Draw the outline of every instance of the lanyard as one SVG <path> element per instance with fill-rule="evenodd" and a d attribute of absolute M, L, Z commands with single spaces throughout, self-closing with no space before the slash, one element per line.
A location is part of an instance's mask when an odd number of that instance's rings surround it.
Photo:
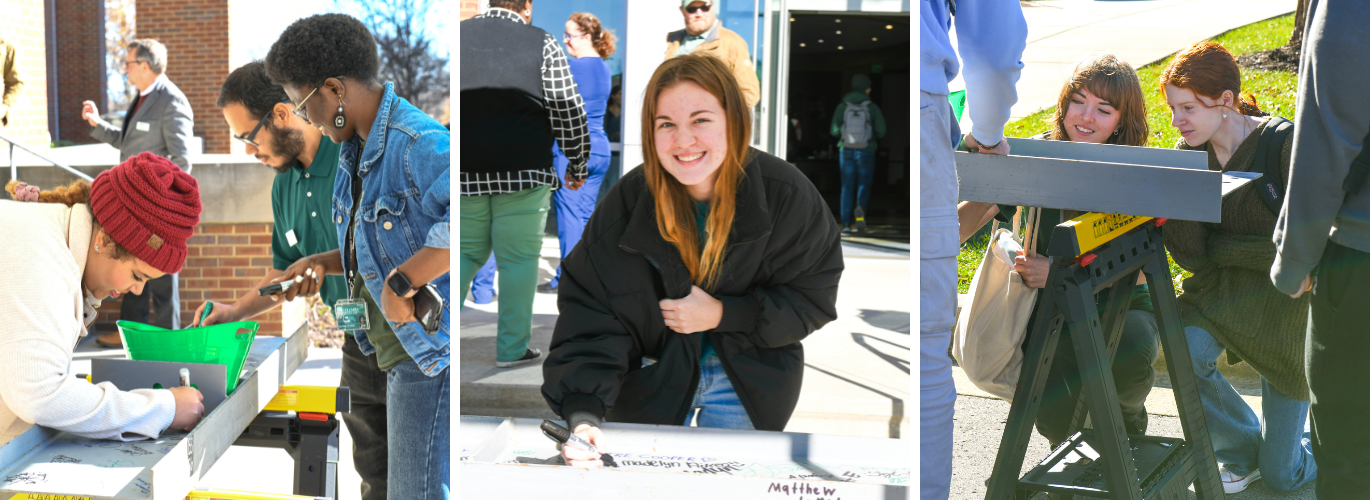
<path fill-rule="evenodd" d="M 345 258 L 349 264 L 347 268 L 348 294 L 351 299 L 355 286 L 355 276 L 357 272 L 357 265 L 355 239 L 355 234 L 359 227 L 357 216 L 357 207 L 359 203 L 361 182 L 360 167 L 360 156 L 361 150 L 360 146 L 357 150 L 352 177 L 352 183 L 351 187 L 353 198 L 349 213 L 349 224 L 345 242 Z"/>

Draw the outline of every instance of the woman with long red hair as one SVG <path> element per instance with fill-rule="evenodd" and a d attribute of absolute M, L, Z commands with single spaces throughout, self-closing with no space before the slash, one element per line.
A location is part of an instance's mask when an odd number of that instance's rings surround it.
<path fill-rule="evenodd" d="M 1242 97 L 1240 71 L 1231 54 L 1217 43 L 1201 42 L 1178 54 L 1164 71 L 1159 83 L 1172 113 L 1172 124 L 1182 135 L 1175 148 L 1208 152 L 1210 171 L 1264 171 L 1264 176 L 1222 199 L 1221 224 L 1173 220 L 1163 228 L 1167 248 L 1175 262 L 1194 275 L 1185 280 L 1178 301 L 1206 418 L 1227 494 L 1241 491 L 1258 478 L 1274 490 L 1293 490 L 1315 479 L 1317 468 L 1305 428 L 1309 406 L 1309 392 L 1304 370 L 1304 344 L 1310 296 L 1294 299 L 1276 289 L 1268 277 L 1277 252 L 1272 238 L 1278 214 L 1261 197 L 1271 195 L 1276 203 L 1283 202 L 1285 190 L 1277 179 L 1288 179 L 1293 138 L 1292 123 L 1262 112 L 1251 94 Z M 1217 358 L 1226 350 L 1230 362 L 1239 357 L 1255 369 L 1262 377 L 1262 410 L 1260 419 L 1216 368 Z M 1279 164 L 1269 172 L 1264 165 Z"/>
<path fill-rule="evenodd" d="M 617 182 L 592 216 L 581 241 L 562 264 L 559 316 L 544 369 L 543 396 L 572 429 L 604 452 L 606 442 L 598 426 L 605 421 L 783 431 L 798 401 L 804 367 L 801 340 L 836 317 L 835 300 L 843 263 L 837 223 L 814 186 L 792 164 L 748 146 L 752 117 L 728 66 L 706 54 L 672 58 L 660 65 L 646 87 L 642 117 L 644 163 Z M 599 455 L 565 445 L 562 456 L 572 465 L 599 465 Z"/>

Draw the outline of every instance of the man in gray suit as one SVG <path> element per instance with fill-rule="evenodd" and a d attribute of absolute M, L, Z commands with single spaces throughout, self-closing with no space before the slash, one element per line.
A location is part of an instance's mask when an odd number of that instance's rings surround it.
<path fill-rule="evenodd" d="M 125 116 L 122 128 L 116 127 L 100 118 L 98 109 L 93 101 L 83 101 L 83 116 L 92 127 L 91 137 L 120 149 L 121 162 L 142 152 L 150 152 L 167 158 L 189 173 L 192 166 L 187 157 L 194 122 L 192 108 L 187 98 L 164 74 L 167 59 L 165 46 L 153 39 L 140 39 L 130 42 L 125 58 L 124 69 L 129 80 L 139 91 Z"/>
<path fill-rule="evenodd" d="M 193 112 L 188 99 L 165 75 L 167 55 L 165 46 L 153 39 L 137 39 L 129 44 L 124 64 L 124 70 L 129 80 L 139 91 L 125 116 L 122 128 L 116 127 L 100 118 L 96 104 L 90 100 L 83 103 L 83 116 L 92 127 L 91 137 L 120 149 L 120 162 L 143 152 L 150 152 L 167 158 L 189 173 L 192 167 L 187 157 L 193 126 Z M 172 274 L 148 281 L 142 295 L 124 296 L 121 308 L 121 319 L 143 322 L 170 329 L 180 329 L 180 307 L 177 282 L 179 274 Z M 116 332 L 97 336 L 97 344 L 107 347 L 122 347 L 121 336 Z M 148 318 L 152 300 L 156 303 L 155 318 Z"/>

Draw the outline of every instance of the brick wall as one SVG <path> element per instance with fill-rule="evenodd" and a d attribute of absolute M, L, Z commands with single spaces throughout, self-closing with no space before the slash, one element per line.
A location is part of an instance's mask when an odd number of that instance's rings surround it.
<path fill-rule="evenodd" d="M 195 236 L 189 240 L 187 262 L 180 274 L 179 288 L 182 326 L 189 324 L 196 309 L 207 300 L 223 303 L 231 303 L 244 294 L 255 291 L 257 284 L 271 267 L 270 239 L 272 224 L 202 224 L 197 227 Z M 115 321 L 119 319 L 121 301 L 106 301 L 100 306 L 95 331 L 102 333 L 116 331 Z M 251 319 L 261 324 L 257 335 L 279 336 L 283 334 L 282 308 L 277 308 Z"/>
<path fill-rule="evenodd" d="M 230 132 L 215 104 L 223 79 L 232 70 L 229 66 L 229 23 L 228 0 L 138 0 L 137 37 L 157 39 L 168 48 L 168 61 L 166 74 L 182 91 L 189 100 L 195 115 L 194 135 L 203 138 L 204 154 L 230 154 Z"/>
<path fill-rule="evenodd" d="M 80 115 L 81 103 L 86 100 L 96 102 L 99 109 L 108 111 L 105 71 L 105 23 L 104 2 L 100 0 L 56 0 L 56 42 L 57 88 L 55 96 L 49 94 L 48 99 L 57 100 L 57 117 L 50 117 L 50 128 L 54 140 L 66 140 L 79 144 L 99 142 L 89 136 L 91 128 Z"/>
<path fill-rule="evenodd" d="M 480 13 L 479 6 L 480 2 L 477 0 L 460 0 L 460 15 L 459 20 L 466 20 Z"/>
<path fill-rule="evenodd" d="M 45 7 L 43 0 L 3 0 L 0 7 L 0 36 L 16 47 L 17 64 L 24 87 L 10 114 L 9 125 L 0 131 L 28 146 L 48 147 L 47 71 Z M 4 154 L 8 154 L 8 144 L 0 144 Z"/>

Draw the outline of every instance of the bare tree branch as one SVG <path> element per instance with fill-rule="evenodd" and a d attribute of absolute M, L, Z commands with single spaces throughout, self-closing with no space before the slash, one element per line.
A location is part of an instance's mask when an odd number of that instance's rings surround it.
<path fill-rule="evenodd" d="M 136 94 L 136 88 L 128 82 L 123 66 L 127 53 L 127 46 L 136 36 L 136 0 L 105 0 L 106 18 L 106 78 L 111 79 L 117 75 L 124 85 L 109 85 L 107 93 L 108 103 L 104 113 L 129 106 Z"/>
<path fill-rule="evenodd" d="M 448 56 L 439 54 L 433 46 L 434 37 L 427 31 L 424 16 L 445 14 L 434 11 L 436 0 L 374 0 L 359 3 L 359 20 L 370 29 L 378 45 L 381 67 L 381 80 L 394 83 L 394 91 L 431 116 L 440 117 L 450 92 L 450 74 L 448 70 Z"/>

